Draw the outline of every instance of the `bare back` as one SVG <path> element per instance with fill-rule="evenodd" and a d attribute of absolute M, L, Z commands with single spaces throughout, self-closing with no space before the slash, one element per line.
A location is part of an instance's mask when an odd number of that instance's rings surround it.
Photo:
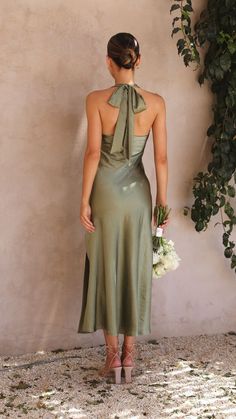
<path fill-rule="evenodd" d="M 141 88 L 137 87 L 136 89 L 143 97 L 147 105 L 147 109 L 145 111 L 138 113 L 134 115 L 134 135 L 140 136 L 145 135 L 151 130 L 152 126 L 157 114 L 158 110 L 158 104 L 160 96 L 154 93 L 145 90 Z M 112 135 L 114 132 L 115 126 L 118 116 L 119 108 L 115 108 L 107 103 L 108 99 L 114 90 L 114 87 L 109 87 L 111 88 L 96 91 L 97 106 L 98 106 L 101 119 L 102 127 L 102 133 L 109 135 Z"/>
<path fill-rule="evenodd" d="M 141 94 L 146 104 L 146 109 L 141 112 L 134 114 L 134 136 L 145 136 L 152 130 L 154 153 L 155 162 L 160 161 L 165 161 L 167 158 L 167 143 L 166 120 L 166 113 L 165 100 L 161 95 L 145 90 L 138 86 L 136 88 L 137 92 Z M 87 97 L 87 113 L 89 126 L 88 133 L 88 142 L 87 146 L 90 151 L 98 154 L 101 147 L 102 134 L 109 135 L 114 135 L 115 127 L 119 113 L 119 108 L 112 106 L 108 103 L 108 99 L 114 91 L 116 87 L 112 86 L 108 88 L 100 90 L 95 90 L 89 93 Z"/>

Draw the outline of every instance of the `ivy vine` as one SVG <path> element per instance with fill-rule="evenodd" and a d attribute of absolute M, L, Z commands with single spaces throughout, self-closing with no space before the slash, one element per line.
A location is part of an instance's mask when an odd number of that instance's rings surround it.
<path fill-rule="evenodd" d="M 236 167 L 236 0 L 208 0 L 206 9 L 201 12 L 198 20 L 193 26 L 190 15 L 194 12 L 191 0 L 172 0 L 171 13 L 175 11 L 177 13 L 172 22 L 172 37 L 178 33 L 182 36 L 177 42 L 177 52 L 183 59 L 185 66 L 196 65 L 195 70 L 201 68 L 198 80 L 201 87 L 206 78 L 209 82 L 211 90 L 214 95 L 214 103 L 212 107 L 213 115 L 213 121 L 207 131 L 207 137 L 212 140 L 211 147 L 212 159 L 208 164 L 206 172 L 199 172 L 193 179 L 193 194 L 195 199 L 191 209 L 191 218 L 195 224 L 195 229 L 199 232 L 207 229 L 210 219 L 219 212 L 221 221 L 214 225 L 221 224 L 223 230 L 222 243 L 224 247 L 224 256 L 230 260 L 230 267 L 236 271 L 236 262 L 235 245 L 231 235 L 236 222 L 236 215 L 232 205 L 235 201 Z M 199 49 L 206 45 L 207 51 L 201 64 Z M 186 206 L 183 211 L 186 216 L 190 208 Z"/>

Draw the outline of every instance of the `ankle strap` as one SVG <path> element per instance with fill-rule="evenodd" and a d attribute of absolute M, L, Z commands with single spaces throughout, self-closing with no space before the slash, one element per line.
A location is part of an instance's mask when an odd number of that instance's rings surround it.
<path fill-rule="evenodd" d="M 136 341 L 135 343 L 128 344 L 123 342 L 122 346 L 125 347 L 133 347 L 137 346 L 137 345 Z"/>
<path fill-rule="evenodd" d="M 120 346 L 109 345 L 111 344 L 105 344 L 105 348 L 109 350 L 110 351 L 116 351 L 114 352 L 118 351 L 119 347 Z"/>

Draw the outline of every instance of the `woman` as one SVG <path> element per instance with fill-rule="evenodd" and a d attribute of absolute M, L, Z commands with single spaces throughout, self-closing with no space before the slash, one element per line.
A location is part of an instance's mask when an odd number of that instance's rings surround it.
<path fill-rule="evenodd" d="M 157 187 L 156 205 L 166 205 L 167 181 L 167 145 L 165 103 L 162 96 L 145 90 L 134 81 L 135 70 L 141 62 L 141 56 L 137 39 L 131 33 L 118 33 L 110 38 L 107 47 L 106 65 L 114 81 L 114 85 L 106 89 L 93 91 L 88 94 L 86 100 L 86 109 L 88 125 L 87 138 L 87 146 L 84 157 L 83 178 L 80 219 L 85 231 L 86 250 L 82 307 L 78 333 L 93 332 L 98 329 L 103 329 L 106 346 L 106 365 L 99 371 L 100 375 L 107 375 L 110 371 L 115 371 L 115 383 L 121 383 L 121 369 L 124 368 L 126 382 L 131 382 L 131 371 L 135 364 L 134 360 L 135 336 L 150 333 L 151 288 L 152 282 L 152 222 L 156 225 L 152 203 L 150 184 L 143 167 L 142 157 L 149 134 L 152 128 Z M 118 333 L 125 334 L 120 358 Z"/>

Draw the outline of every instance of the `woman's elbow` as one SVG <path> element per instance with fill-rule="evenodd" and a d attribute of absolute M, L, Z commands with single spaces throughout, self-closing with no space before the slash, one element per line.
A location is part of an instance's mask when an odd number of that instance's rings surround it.
<path fill-rule="evenodd" d="M 161 164 L 163 165 L 168 163 L 168 158 L 166 154 L 162 155 L 160 155 L 156 157 L 156 162 L 157 164 Z"/>
<path fill-rule="evenodd" d="M 85 153 L 85 156 L 95 160 L 99 160 L 100 159 L 101 151 L 100 149 L 90 149 L 88 148 Z"/>

